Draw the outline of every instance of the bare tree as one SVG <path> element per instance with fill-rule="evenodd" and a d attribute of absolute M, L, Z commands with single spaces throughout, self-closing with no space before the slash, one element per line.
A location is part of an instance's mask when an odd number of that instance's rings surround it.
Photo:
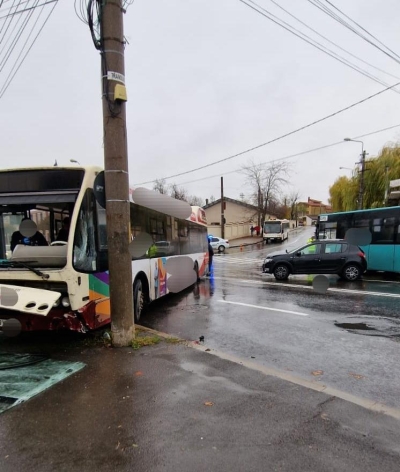
<path fill-rule="evenodd" d="M 188 198 L 188 203 L 192 206 L 200 206 L 200 207 L 204 206 L 204 202 L 203 198 L 192 195 L 191 194 Z"/>
<path fill-rule="evenodd" d="M 158 192 L 162 194 L 168 194 L 168 187 L 170 187 L 166 184 L 166 180 L 164 179 L 156 179 L 154 184 L 153 186 L 153 190 Z"/>
<path fill-rule="evenodd" d="M 299 190 L 293 190 L 289 195 L 285 197 L 286 206 L 289 211 L 289 215 L 291 220 L 296 220 L 297 223 L 297 203 L 300 195 Z"/>
<path fill-rule="evenodd" d="M 204 206 L 204 200 L 200 197 L 193 195 L 189 195 L 186 189 L 182 187 L 178 187 L 178 185 L 174 183 L 175 184 L 166 184 L 166 179 L 156 179 L 152 189 L 162 194 L 170 195 L 173 198 L 181 200 L 186 201 L 193 206 Z"/>
<path fill-rule="evenodd" d="M 253 189 L 253 200 L 258 209 L 258 224 L 261 225 L 261 222 L 264 221 L 267 213 L 271 213 L 276 214 L 279 204 L 279 196 L 284 185 L 288 183 L 287 178 L 289 174 L 289 166 L 287 162 L 272 162 L 269 164 L 257 164 L 251 160 L 248 165 L 242 167 L 242 172 L 246 175 L 246 179 Z"/>
<path fill-rule="evenodd" d="M 170 187 L 170 196 L 174 198 L 179 200 L 188 201 L 188 197 L 187 190 L 182 187 L 178 187 L 178 185 L 174 183 Z"/>

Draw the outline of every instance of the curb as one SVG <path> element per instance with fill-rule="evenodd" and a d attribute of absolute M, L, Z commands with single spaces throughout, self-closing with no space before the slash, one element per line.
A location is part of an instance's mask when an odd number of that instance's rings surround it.
<path fill-rule="evenodd" d="M 230 248 L 235 248 L 243 246 L 250 246 L 256 244 L 262 243 L 263 241 L 263 239 L 261 239 L 261 240 L 253 242 L 248 243 L 244 243 L 233 246 L 234 245 L 230 245 Z"/>

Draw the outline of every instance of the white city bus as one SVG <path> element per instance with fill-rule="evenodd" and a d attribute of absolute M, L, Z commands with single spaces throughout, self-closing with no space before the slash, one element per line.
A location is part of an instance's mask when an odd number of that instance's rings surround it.
<path fill-rule="evenodd" d="M 95 198 L 94 181 L 102 169 L 95 167 L 47 167 L 4 170 L 0 172 L 0 329 L 16 318 L 23 331 L 66 329 L 83 332 L 103 326 L 110 322 L 109 275 L 107 268 L 107 242 L 105 220 L 105 210 Z M 143 309 L 147 303 L 168 293 L 181 290 L 191 285 L 204 274 L 208 262 L 207 229 L 204 210 L 162 195 L 169 203 L 160 211 L 136 204 L 134 200 L 136 191 L 145 190 L 154 196 L 154 192 L 144 189 L 130 190 L 131 204 L 130 208 L 133 282 L 132 290 L 135 320 L 139 320 Z M 192 272 L 178 287 L 173 283 L 167 262 L 176 259 L 170 267 L 189 262 L 192 261 Z M 188 218 L 178 218 L 165 209 L 179 204 L 188 206 Z M 63 220 L 67 217 L 71 220 L 67 241 L 56 241 Z M 19 244 L 11 248 L 12 235 L 19 234 Z M 30 234 L 20 222 L 29 218 L 24 223 L 34 228 Z M 43 246 L 43 236 L 35 237 L 36 228 L 45 238 Z M 150 241 L 147 247 L 143 247 L 143 241 Z M 141 241 L 140 249 L 135 243 Z M 22 235 L 16 232 L 21 228 Z"/>
<path fill-rule="evenodd" d="M 266 244 L 271 241 L 278 241 L 282 242 L 288 239 L 288 237 L 290 226 L 290 222 L 285 219 L 281 220 L 278 219 L 274 220 L 265 220 L 263 227 L 263 239 Z"/>

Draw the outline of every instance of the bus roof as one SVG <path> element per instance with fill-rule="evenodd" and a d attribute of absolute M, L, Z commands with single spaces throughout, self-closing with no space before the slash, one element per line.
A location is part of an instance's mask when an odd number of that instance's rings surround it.
<path fill-rule="evenodd" d="M 204 226 L 207 226 L 206 214 L 203 208 L 202 208 L 198 206 L 192 206 L 192 211 L 191 215 L 187 220 L 195 222 Z"/>
<path fill-rule="evenodd" d="M 387 210 L 400 210 L 400 206 L 392 206 L 390 207 L 373 208 L 369 209 L 356 210 L 344 211 L 340 212 L 324 213 L 319 214 L 318 217 L 323 216 L 338 215 L 347 214 L 368 212 L 373 211 L 378 211 L 376 212 Z"/>
<path fill-rule="evenodd" d="M 153 190 L 142 187 L 133 187 L 129 184 L 129 200 L 133 203 L 137 203 L 145 207 L 159 211 L 164 211 L 165 213 L 178 218 L 186 218 L 187 220 L 195 222 L 206 227 L 207 224 L 205 211 L 201 207 L 195 206 L 191 207 L 188 203 L 174 198 L 167 195 L 163 195 Z M 1 169 L 0 173 L 32 172 L 49 171 L 71 171 L 82 170 L 87 174 L 92 174 L 93 178 L 98 174 L 104 170 L 99 166 L 83 166 L 79 165 L 69 166 L 61 166 L 55 165 L 53 166 L 21 167 L 19 168 Z M 134 197 L 134 192 L 138 192 L 136 197 L 139 199 L 139 194 L 141 195 L 140 202 L 135 202 Z M 171 203 L 166 204 L 167 200 Z M 186 217 L 190 212 L 190 216 Z"/>

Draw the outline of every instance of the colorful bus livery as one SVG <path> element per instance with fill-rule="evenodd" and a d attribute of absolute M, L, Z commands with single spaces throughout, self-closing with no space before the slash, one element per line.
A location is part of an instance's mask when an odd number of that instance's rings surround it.
<path fill-rule="evenodd" d="M 348 230 L 353 229 L 360 230 L 360 236 L 369 234 L 370 244 L 366 244 L 361 240 L 359 246 L 362 248 L 366 255 L 369 271 L 379 271 L 400 273 L 400 207 L 391 207 L 324 214 L 319 215 L 316 230 L 317 238 L 321 238 L 325 237 L 329 238 L 346 239 L 346 234 Z"/>
<path fill-rule="evenodd" d="M 280 220 L 268 220 L 264 222 L 263 229 L 263 239 L 266 244 L 271 241 L 275 241 L 282 242 L 288 239 L 288 236 L 290 227 L 290 223 L 287 219 Z"/>
<path fill-rule="evenodd" d="M 105 209 L 96 201 L 93 189 L 96 177 L 102 171 L 99 167 L 50 167 L 42 168 L 13 169 L 0 171 L 0 329 L 11 319 L 17 319 L 24 331 L 66 329 L 83 332 L 103 326 L 110 322 L 109 277 L 107 270 L 107 235 Z M 132 288 L 135 321 L 139 320 L 146 304 L 172 291 L 177 292 L 187 287 L 204 274 L 208 262 L 207 239 L 207 229 L 201 208 L 188 206 L 188 218 L 174 216 L 174 208 L 185 203 L 172 199 L 168 200 L 165 212 L 133 202 L 136 191 L 152 192 L 145 189 L 137 189 L 130 192 L 130 223 L 131 245 L 140 247 L 139 251 L 132 251 Z M 190 274 L 177 285 L 167 267 L 178 267 L 181 262 Z M 34 238 L 30 235 L 23 233 L 21 222 L 26 219 L 43 236 Z M 67 242 L 59 240 L 58 236 L 66 218 L 70 223 Z M 12 235 L 19 231 L 23 237 L 13 251 L 9 251 Z M 139 244 L 140 240 L 148 241 L 148 250 Z M 151 201 L 157 201 L 158 193 Z M 39 240 L 45 244 L 37 245 Z"/>

